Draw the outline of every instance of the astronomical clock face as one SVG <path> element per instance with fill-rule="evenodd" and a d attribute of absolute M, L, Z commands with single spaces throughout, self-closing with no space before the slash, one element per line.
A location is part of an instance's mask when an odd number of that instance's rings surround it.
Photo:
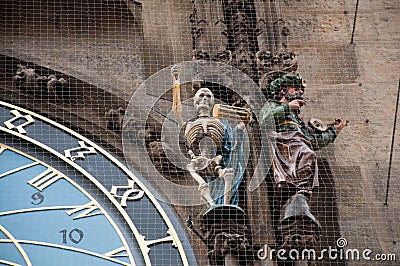
<path fill-rule="evenodd" d="M 0 265 L 196 265 L 194 257 L 184 231 L 169 206 L 156 200 L 155 193 L 136 176 L 120 161 L 94 143 L 73 131 L 44 117 L 10 104 L 0 102 Z"/>

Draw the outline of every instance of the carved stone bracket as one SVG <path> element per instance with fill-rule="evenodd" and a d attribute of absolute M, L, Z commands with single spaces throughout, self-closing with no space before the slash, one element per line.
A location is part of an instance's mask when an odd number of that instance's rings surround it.
<path fill-rule="evenodd" d="M 270 83 L 275 79 L 280 77 L 283 75 L 291 73 L 296 73 L 298 67 L 298 63 L 297 58 L 298 54 L 286 48 L 280 50 L 275 54 L 270 51 L 261 50 L 256 53 L 257 65 L 257 69 L 259 77 L 259 85 L 261 90 L 266 94 Z"/>
<path fill-rule="evenodd" d="M 228 39 L 227 25 L 224 20 L 224 15 L 223 11 L 222 0 L 192 0 L 193 7 L 190 19 L 192 26 L 192 36 L 193 56 L 193 60 L 210 60 L 228 63 L 232 61 L 230 51 L 227 51 Z"/>
<path fill-rule="evenodd" d="M 249 242 L 243 234 L 231 234 L 223 232 L 215 236 L 212 250 L 210 250 L 208 255 L 209 259 L 211 265 L 224 265 L 225 257 L 228 255 L 236 255 L 238 256 L 245 253 L 250 247 Z"/>
<path fill-rule="evenodd" d="M 301 250 L 311 248 L 315 248 L 317 244 L 321 230 L 321 226 L 318 220 L 311 213 L 309 209 L 308 200 L 303 194 L 296 194 L 290 198 L 282 208 L 280 220 L 280 224 L 278 228 L 281 238 L 281 247 L 288 250 L 293 249 Z"/>
<path fill-rule="evenodd" d="M 23 89 L 30 93 L 38 94 L 40 95 L 44 94 L 50 97 L 58 98 L 63 96 L 63 93 L 62 93 L 67 82 L 64 78 L 57 78 L 57 76 L 53 74 L 46 76 L 42 76 L 37 74 L 33 68 L 29 68 L 26 66 L 19 64 L 18 69 L 16 73 L 13 77 L 14 81 L 18 87 Z"/>
<path fill-rule="evenodd" d="M 207 244 L 209 261 L 211 265 L 225 265 L 225 259 L 228 255 L 241 256 L 245 256 L 251 249 L 251 244 L 248 235 L 248 227 L 246 223 L 244 211 L 240 207 L 233 205 L 214 205 L 205 212 L 200 219 L 200 224 L 203 237 Z"/>
<path fill-rule="evenodd" d="M 115 130 L 116 131 L 121 132 L 122 128 L 122 123 L 125 112 L 125 109 L 121 107 L 120 107 L 116 109 L 111 109 L 106 112 L 105 114 L 107 121 L 107 128 L 111 130 Z"/>

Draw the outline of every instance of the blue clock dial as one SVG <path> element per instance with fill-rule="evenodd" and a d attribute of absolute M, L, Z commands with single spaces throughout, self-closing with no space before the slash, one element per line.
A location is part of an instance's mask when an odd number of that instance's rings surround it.
<path fill-rule="evenodd" d="M 0 194 L 2 198 L 0 202 L 0 220 L 2 235 L 0 246 L 0 261 L 6 261 L 22 265 L 60 265 L 60 258 L 64 258 L 68 265 L 134 265 L 133 258 L 127 253 L 129 249 L 121 233 L 109 216 L 94 198 L 69 178 L 62 173 L 48 165 L 16 150 L 0 144 Z"/>
<path fill-rule="evenodd" d="M 182 226 L 169 205 L 158 200 L 157 192 L 130 171 L 126 165 L 95 143 L 66 127 L 31 111 L 0 101 L 0 265 L 197 265 L 192 249 Z"/>

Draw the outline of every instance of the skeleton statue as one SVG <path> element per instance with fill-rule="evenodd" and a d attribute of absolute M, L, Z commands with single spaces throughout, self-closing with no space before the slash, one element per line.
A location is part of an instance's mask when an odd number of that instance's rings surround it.
<path fill-rule="evenodd" d="M 223 149 L 224 126 L 217 118 L 211 117 L 211 112 L 214 105 L 214 94 L 207 88 L 200 88 L 197 92 L 194 98 L 194 105 L 196 110 L 197 118 L 195 121 L 186 123 L 185 130 L 185 135 L 191 158 L 191 162 L 186 166 L 192 176 L 199 184 L 199 189 L 202 199 L 209 205 L 214 205 L 215 203 L 211 196 L 209 186 L 202 176 L 202 175 L 222 177 L 225 182 L 224 197 L 224 204 L 229 204 L 233 184 L 234 172 L 233 168 L 222 168 L 221 164 L 222 160 L 222 155 L 216 154 Z"/>
<path fill-rule="evenodd" d="M 235 171 L 234 167 L 244 169 L 244 167 L 235 167 L 239 164 L 243 164 L 243 159 L 233 160 L 228 159 L 231 146 L 238 147 L 240 153 L 245 126 L 243 122 L 239 122 L 236 127 L 232 129 L 227 122 L 212 116 L 212 112 L 218 112 L 217 116 L 230 111 L 220 107 L 226 105 L 214 104 L 214 95 L 210 89 L 201 87 L 197 91 L 194 97 L 194 106 L 196 114 L 195 118 L 184 123 L 181 117 L 179 83 L 179 67 L 175 67 L 171 71 L 174 81 L 174 102 L 173 107 L 185 137 L 187 150 L 191 160 L 187 166 L 187 170 L 199 185 L 199 189 L 202 200 L 210 207 L 216 204 L 237 204 L 238 200 L 237 189 L 243 176 L 243 170 Z M 214 181 L 217 177 L 222 178 L 216 181 L 217 185 L 210 190 L 209 182 Z M 243 108 L 237 108 L 232 112 L 239 113 Z M 221 185 L 221 179 L 224 181 Z M 228 109 L 236 107 L 228 107 Z"/>

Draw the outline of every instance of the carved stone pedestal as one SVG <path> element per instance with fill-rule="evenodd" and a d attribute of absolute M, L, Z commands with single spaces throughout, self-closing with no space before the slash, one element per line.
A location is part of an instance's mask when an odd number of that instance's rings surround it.
<path fill-rule="evenodd" d="M 207 244 L 209 261 L 211 265 L 239 265 L 239 259 L 246 254 L 246 251 L 250 249 L 250 243 L 246 236 L 247 229 L 245 215 L 244 211 L 239 207 L 235 205 L 213 205 L 205 211 L 200 220 L 203 233 L 204 231 L 205 239 Z"/>
<path fill-rule="evenodd" d="M 316 248 L 320 233 L 321 226 L 318 220 L 310 212 L 307 198 L 301 194 L 293 195 L 282 208 L 280 220 L 280 225 L 278 228 L 282 239 L 281 247 L 287 250 L 294 249 L 301 251 L 303 249 Z"/>

